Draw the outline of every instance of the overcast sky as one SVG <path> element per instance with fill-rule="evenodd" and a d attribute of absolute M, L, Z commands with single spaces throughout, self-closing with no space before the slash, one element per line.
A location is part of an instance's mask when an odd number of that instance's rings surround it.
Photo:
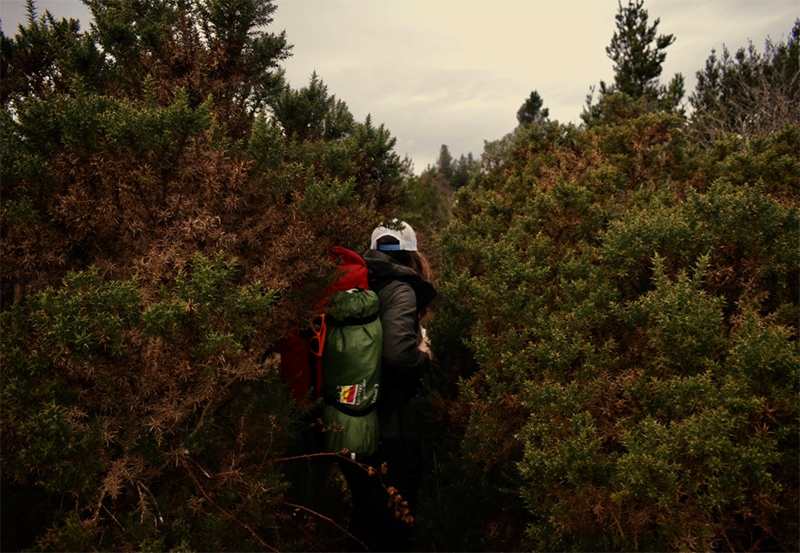
<path fill-rule="evenodd" d="M 516 112 L 533 89 L 539 92 L 552 119 L 577 123 L 591 85 L 613 81 L 613 65 L 604 52 L 615 30 L 616 0 L 278 0 L 271 32 L 285 30 L 294 53 L 284 64 L 288 81 L 295 89 L 306 85 L 314 70 L 337 98 L 346 102 L 356 119 L 362 122 L 369 113 L 376 124 L 383 123 L 397 139 L 396 152 L 412 159 L 417 173 L 434 163 L 444 143 L 454 157 L 471 152 L 479 159 L 485 140 L 497 140 L 516 127 Z M 651 22 L 660 17 L 659 33 L 676 35 L 676 42 L 668 48 L 662 83 L 680 71 L 686 79 L 687 96 L 694 89 L 696 71 L 701 70 L 713 47 L 719 52 L 725 44 L 731 51 L 746 45 L 749 38 L 761 52 L 766 38 L 784 42 L 800 12 L 799 0 L 644 0 Z M 77 17 L 87 29 L 88 11 L 79 0 L 36 0 L 39 11 L 49 10 L 57 17 Z M 24 19 L 24 0 L 0 0 L 0 16 L 4 33 L 11 36 Z"/>

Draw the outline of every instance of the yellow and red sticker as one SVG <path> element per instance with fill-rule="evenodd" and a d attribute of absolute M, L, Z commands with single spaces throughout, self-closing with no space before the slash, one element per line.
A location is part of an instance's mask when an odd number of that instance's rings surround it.
<path fill-rule="evenodd" d="M 343 404 L 354 405 L 357 400 L 359 385 L 350 385 L 346 386 L 339 386 L 339 402 Z"/>

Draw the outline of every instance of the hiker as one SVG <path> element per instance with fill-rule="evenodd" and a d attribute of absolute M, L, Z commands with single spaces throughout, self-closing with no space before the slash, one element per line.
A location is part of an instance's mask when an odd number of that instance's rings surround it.
<path fill-rule="evenodd" d="M 419 322 L 437 293 L 432 285 L 429 265 L 423 254 L 418 251 L 415 233 L 409 224 L 396 221 L 389 225 L 376 228 L 372 235 L 370 248 L 363 256 L 369 270 L 369 287 L 379 296 L 379 313 L 383 330 L 382 373 L 377 411 L 380 431 L 379 447 L 367 462 L 379 469 L 385 462 L 389 472 L 381 477 L 386 485 L 395 487 L 413 510 L 421 478 L 420 419 L 412 400 L 420 388 L 422 375 L 428 370 L 433 356 L 428 338 Z M 353 493 L 354 508 L 350 528 L 372 551 L 411 551 L 411 525 L 395 517 L 394 511 L 387 508 L 386 492 L 371 480 L 365 483 L 353 474 L 346 474 Z"/>

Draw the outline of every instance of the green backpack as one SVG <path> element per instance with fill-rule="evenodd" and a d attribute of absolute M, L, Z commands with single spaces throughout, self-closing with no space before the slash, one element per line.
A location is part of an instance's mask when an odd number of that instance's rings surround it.
<path fill-rule="evenodd" d="M 377 450 L 379 438 L 376 407 L 378 399 L 381 370 L 381 360 L 383 333 L 379 315 L 378 295 L 371 290 L 355 289 L 335 294 L 327 306 L 324 320 L 326 328 L 322 358 L 322 396 L 324 400 L 323 415 L 326 449 L 330 452 L 340 452 L 346 448 L 353 458 L 367 457 Z"/>

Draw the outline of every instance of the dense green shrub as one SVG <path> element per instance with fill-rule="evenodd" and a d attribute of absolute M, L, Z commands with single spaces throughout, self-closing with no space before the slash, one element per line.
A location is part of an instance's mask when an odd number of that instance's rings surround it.
<path fill-rule="evenodd" d="M 313 312 L 319 290 L 332 275 L 327 251 L 335 244 L 361 249 L 365 234 L 393 208 L 402 169 L 389 130 L 368 120 L 359 124 L 315 76 L 309 86 L 296 92 L 284 84 L 278 64 L 290 51 L 284 35 L 264 31 L 276 6 L 270 1 L 149 2 L 92 0 L 93 27 L 83 33 L 77 23 L 36 16 L 13 38 L 1 36 L 3 81 L 0 138 L 2 293 L 2 521 L 4 550 L 234 550 L 340 548 L 346 534 L 341 527 L 343 492 L 330 458 L 317 463 L 311 479 L 307 464 L 276 459 L 303 453 L 304 422 L 276 374 L 274 352 L 279 339 Z M 281 103 L 311 98 L 309 112 L 280 111 Z M 320 116 L 327 132 L 296 136 L 291 125 L 312 129 Z"/>
<path fill-rule="evenodd" d="M 345 489 L 327 458 L 295 460 L 306 425 L 275 374 L 274 344 L 293 324 L 307 319 L 331 271 L 326 254 L 333 243 L 360 249 L 366 230 L 404 201 L 402 216 L 434 235 L 451 217 L 437 177 L 406 177 L 387 128 L 355 120 L 315 74 L 300 91 L 285 86 L 277 64 L 290 52 L 284 35 L 263 32 L 275 7 L 270 1 L 155 2 L 91 0 L 95 26 L 83 33 L 76 22 L 34 17 L 13 39 L 1 35 L 3 86 L 0 96 L 2 305 L 2 546 L 9 549 L 165 551 L 342 548 Z M 606 92 L 583 129 L 546 122 L 525 126 L 486 148 L 481 166 L 455 196 L 451 224 L 439 239 L 441 274 L 433 328 L 438 364 L 426 382 L 428 471 L 417 518 L 421 549 L 498 550 L 798 550 L 798 381 L 800 128 L 790 123 L 767 135 L 717 133 L 700 148 L 688 141 L 684 118 L 639 98 Z"/>
<path fill-rule="evenodd" d="M 38 535 L 38 547 L 57 550 L 144 549 L 148 540 L 157 539 L 156 549 L 171 549 L 183 541 L 196 549 L 219 549 L 230 543 L 232 530 L 209 532 L 205 525 L 214 510 L 204 512 L 201 486 L 227 511 L 239 514 L 266 539 L 274 541 L 275 508 L 287 484 L 278 467 L 263 462 L 290 449 L 298 423 L 271 363 L 259 364 L 248 345 L 275 303 L 275 293 L 255 285 L 243 287 L 235 285 L 236 266 L 230 260 L 198 256 L 151 300 L 144 299 L 138 280 L 114 281 L 104 280 L 96 269 L 68 275 L 59 289 L 46 290 L 20 300 L 2 314 L 3 414 L 3 477 L 13 484 L 3 499 L 25 493 L 23 511 L 48 532 Z M 46 507 L 55 500 L 61 504 L 55 511 Z M 242 544 L 250 538 L 243 530 Z"/>
<path fill-rule="evenodd" d="M 431 523 L 421 531 L 431 542 L 465 550 L 750 550 L 795 550 L 798 546 L 798 391 L 800 364 L 798 346 L 800 227 L 798 188 L 800 133 L 795 125 L 769 136 L 748 140 L 730 138 L 702 151 L 685 142 L 681 117 L 646 112 L 623 95 L 607 95 L 603 112 L 617 115 L 605 124 L 582 129 L 554 124 L 517 131 L 477 184 L 457 194 L 453 222 L 442 236 L 443 269 L 435 329 L 439 369 L 427 383 L 431 426 L 428 453 L 431 469 L 423 508 Z"/>

